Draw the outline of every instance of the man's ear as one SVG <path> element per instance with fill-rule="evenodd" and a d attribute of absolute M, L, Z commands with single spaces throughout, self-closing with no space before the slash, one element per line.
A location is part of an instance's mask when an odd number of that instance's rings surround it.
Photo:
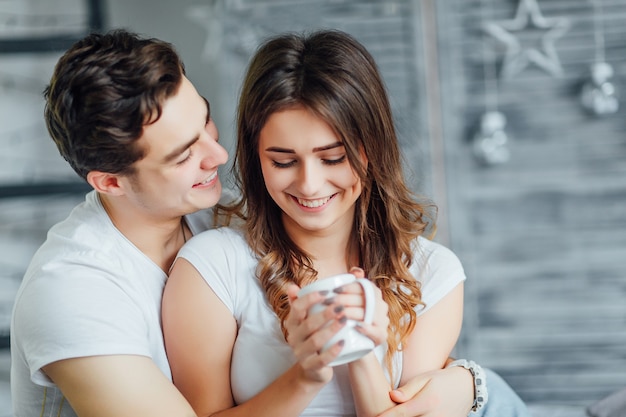
<path fill-rule="evenodd" d="M 116 196 L 124 194 L 124 190 L 122 185 L 120 181 L 119 175 L 115 174 L 107 173 L 99 171 L 90 171 L 87 175 L 87 181 L 97 192 Z"/>

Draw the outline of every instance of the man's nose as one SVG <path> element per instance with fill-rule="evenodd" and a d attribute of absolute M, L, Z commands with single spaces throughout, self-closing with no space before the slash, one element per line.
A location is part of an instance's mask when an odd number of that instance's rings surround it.
<path fill-rule="evenodd" d="M 208 138 L 207 144 L 201 148 L 204 154 L 201 160 L 201 167 L 205 169 L 213 169 L 217 166 L 222 165 L 226 163 L 228 158 L 228 154 L 225 148 L 220 144 L 212 138 Z"/>

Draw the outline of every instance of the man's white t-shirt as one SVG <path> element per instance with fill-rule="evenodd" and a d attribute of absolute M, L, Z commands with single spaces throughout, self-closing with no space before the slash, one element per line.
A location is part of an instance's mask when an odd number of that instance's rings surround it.
<path fill-rule="evenodd" d="M 255 274 L 257 260 L 240 232 L 227 228 L 206 231 L 193 237 L 181 250 L 178 256 L 187 259 L 200 273 L 208 284 L 236 319 L 238 330 L 231 361 L 231 386 L 235 403 L 241 404 L 257 394 L 294 364 L 296 360 L 289 345 L 284 340 L 279 321 L 266 299 L 265 294 Z M 422 314 L 437 303 L 466 278 L 461 263 L 453 252 L 441 245 L 420 237 L 414 246 L 414 261 L 410 271 L 421 284 L 422 296 L 425 306 L 416 312 Z M 356 415 L 346 364 L 334 368 L 334 377 L 312 401 L 301 416 L 349 416 Z M 393 366 L 396 387 L 399 380 L 402 367 L 402 353 L 396 353 Z M 377 347 L 375 353 L 382 364 L 385 345 Z"/>
<path fill-rule="evenodd" d="M 102 206 L 97 193 L 93 191 L 87 194 L 85 201 L 73 209 L 68 218 L 51 228 L 44 243 L 33 257 L 16 296 L 11 328 L 11 391 L 15 417 L 29 417 L 43 415 L 67 417 L 76 415 L 55 385 L 40 369 L 46 365 L 63 359 L 99 355 L 140 355 L 150 357 L 170 380 L 172 375 L 166 357 L 160 324 L 161 298 L 167 274 L 128 240 L 113 224 Z M 209 209 L 185 217 L 193 234 L 205 230 L 212 224 L 212 215 Z"/>

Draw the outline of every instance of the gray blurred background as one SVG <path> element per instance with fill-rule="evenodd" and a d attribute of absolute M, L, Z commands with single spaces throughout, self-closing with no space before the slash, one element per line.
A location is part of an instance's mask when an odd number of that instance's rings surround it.
<path fill-rule="evenodd" d="M 529 404 L 555 406 L 573 413 L 626 386 L 626 121 L 620 99 L 626 92 L 626 0 L 408 0 L 386 1 L 314 0 L 0 0 L 0 416 L 8 415 L 9 318 L 14 295 L 27 263 L 51 225 L 66 216 L 86 190 L 56 151 L 45 130 L 41 93 L 61 52 L 88 31 L 122 27 L 174 43 L 186 63 L 188 77 L 209 101 L 224 144 L 232 152 L 235 105 L 243 72 L 251 54 L 262 39 L 277 32 L 332 28 L 344 29 L 362 41 L 375 56 L 389 90 L 412 189 L 432 197 L 440 208 L 437 240 L 455 250 L 467 272 L 465 321 L 456 356 L 470 358 L 499 372 Z"/>

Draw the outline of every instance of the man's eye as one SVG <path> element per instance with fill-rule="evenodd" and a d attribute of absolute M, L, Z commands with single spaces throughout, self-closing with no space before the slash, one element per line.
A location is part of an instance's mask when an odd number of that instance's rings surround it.
<path fill-rule="evenodd" d="M 177 165 L 181 165 L 185 163 L 191 159 L 192 154 L 191 149 L 188 154 L 184 159 L 177 162 Z"/>

